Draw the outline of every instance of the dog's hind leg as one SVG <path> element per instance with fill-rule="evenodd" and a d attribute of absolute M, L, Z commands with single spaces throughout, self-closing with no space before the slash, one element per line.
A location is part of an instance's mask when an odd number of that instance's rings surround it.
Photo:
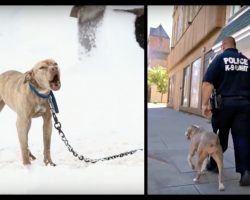
<path fill-rule="evenodd" d="M 202 151 L 198 151 L 197 154 L 197 166 L 196 164 L 197 168 L 197 176 L 192 180 L 195 182 L 197 182 L 200 178 L 200 177 L 202 174 L 202 165 L 204 161 L 207 156 L 207 153 L 205 153 Z"/>
<path fill-rule="evenodd" d="M 207 155 L 203 162 L 201 170 L 202 175 L 203 174 L 205 174 L 205 171 L 208 160 L 209 157 Z"/>
<path fill-rule="evenodd" d="M 192 158 L 194 155 L 196 151 L 196 148 L 194 146 L 190 146 L 189 153 L 187 157 L 187 160 L 189 165 L 192 169 L 196 169 L 195 168 L 192 162 Z"/>
<path fill-rule="evenodd" d="M 218 167 L 219 174 L 218 174 L 219 190 L 222 191 L 225 189 L 223 182 L 222 184 L 223 180 L 223 156 L 222 149 L 219 150 L 211 155 L 216 162 Z"/>

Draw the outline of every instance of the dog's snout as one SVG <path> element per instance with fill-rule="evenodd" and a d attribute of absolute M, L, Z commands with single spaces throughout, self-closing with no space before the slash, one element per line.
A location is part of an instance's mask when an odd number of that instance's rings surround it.
<path fill-rule="evenodd" d="M 54 73 L 58 72 L 58 67 L 57 66 L 53 66 L 52 68 L 51 66 L 51 71 Z"/>

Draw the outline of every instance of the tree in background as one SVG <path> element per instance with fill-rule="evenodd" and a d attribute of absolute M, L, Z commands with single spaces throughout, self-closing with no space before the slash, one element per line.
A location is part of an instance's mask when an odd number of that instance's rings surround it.
<path fill-rule="evenodd" d="M 157 91 L 161 93 L 161 101 L 162 103 L 163 94 L 165 94 L 167 93 L 168 83 L 168 73 L 166 69 L 161 66 L 158 65 L 158 66 L 151 68 L 148 69 L 148 76 L 147 83 L 149 87 L 153 85 L 154 83 L 157 87 Z"/>

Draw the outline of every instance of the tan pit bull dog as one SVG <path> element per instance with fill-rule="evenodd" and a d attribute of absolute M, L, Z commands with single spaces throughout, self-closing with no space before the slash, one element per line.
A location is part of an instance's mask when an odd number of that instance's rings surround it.
<path fill-rule="evenodd" d="M 225 189 L 224 188 L 224 184 L 222 183 L 223 163 L 223 154 L 218 135 L 212 132 L 207 132 L 203 129 L 195 125 L 191 125 L 193 126 L 188 127 L 185 133 L 185 135 L 190 142 L 190 146 L 189 153 L 187 158 L 189 166 L 193 169 L 195 168 L 192 162 L 192 158 L 194 155 L 196 151 L 197 153 L 197 164 L 196 166 L 197 174 L 196 178 L 193 179 L 193 181 L 197 182 L 204 171 L 205 166 L 203 162 L 207 160 L 206 159 L 209 155 L 213 157 L 217 164 L 219 173 L 218 175 L 219 189 L 220 191 Z"/>
<path fill-rule="evenodd" d="M 44 153 L 44 162 L 46 165 L 49 164 L 55 166 L 51 159 L 50 150 L 51 137 L 52 129 L 52 124 L 50 108 L 47 98 L 42 98 L 35 93 L 35 92 L 31 90 L 31 87 L 35 88 L 36 92 L 45 96 L 47 96 L 52 90 L 56 91 L 60 89 L 61 85 L 60 80 L 60 73 L 58 65 L 54 60 L 50 59 L 46 59 L 37 63 L 31 70 L 25 73 L 18 72 L 13 70 L 4 72 L 5 73 L 0 74 L 0 112 L 6 103 L 11 109 L 17 113 L 17 118 L 16 125 L 21 149 L 23 164 L 26 165 L 31 164 L 30 160 L 37 159 L 33 156 L 28 147 L 28 134 L 31 124 L 32 118 L 39 117 L 43 117 L 43 131 Z"/>

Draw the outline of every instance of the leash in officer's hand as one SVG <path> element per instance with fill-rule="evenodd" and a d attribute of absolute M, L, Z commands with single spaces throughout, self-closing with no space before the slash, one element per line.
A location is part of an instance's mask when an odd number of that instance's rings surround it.
<path fill-rule="evenodd" d="M 68 142 L 67 138 L 66 137 L 61 128 L 61 124 L 58 119 L 56 115 L 56 113 L 59 113 L 58 107 L 53 93 L 51 90 L 49 99 L 48 99 L 52 116 L 54 120 L 54 126 L 56 130 L 57 128 L 59 135 L 60 135 L 62 140 L 65 144 L 70 152 L 76 157 L 78 157 L 79 160 L 84 161 L 87 163 L 95 163 L 101 161 L 105 161 L 113 159 L 120 158 L 126 156 L 131 155 L 137 152 L 138 151 L 143 151 L 143 149 L 137 149 L 110 156 L 96 159 L 92 159 L 84 157 L 83 155 L 79 155 L 72 147 Z"/>

